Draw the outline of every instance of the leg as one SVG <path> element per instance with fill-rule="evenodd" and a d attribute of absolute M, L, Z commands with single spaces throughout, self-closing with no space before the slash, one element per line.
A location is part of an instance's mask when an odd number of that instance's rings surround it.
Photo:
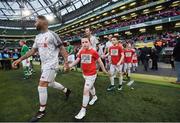
<path fill-rule="evenodd" d="M 66 88 L 61 84 L 55 81 L 50 83 L 49 82 L 48 86 L 59 90 L 64 92 L 65 94 L 67 92 L 67 88 Z"/>
<path fill-rule="evenodd" d="M 93 86 L 90 90 L 90 94 L 93 96 L 96 96 L 96 91 L 94 85 Z"/>
<path fill-rule="evenodd" d="M 83 97 L 82 106 L 80 112 L 74 117 L 77 119 L 82 119 L 86 114 L 86 108 L 89 102 L 90 96 L 90 90 L 93 86 L 96 78 L 96 75 L 92 76 L 84 76 L 85 80 L 84 90 L 83 93 Z"/>
<path fill-rule="evenodd" d="M 137 63 L 132 63 L 133 65 L 133 72 L 137 71 L 136 70 L 136 65 L 135 64 Z"/>
<path fill-rule="evenodd" d="M 180 83 L 180 62 L 177 62 L 176 60 L 175 65 L 176 65 L 175 68 L 176 66 L 177 77 L 177 81 L 176 82 Z"/>
<path fill-rule="evenodd" d="M 61 84 L 55 81 L 50 83 L 49 82 L 48 86 L 59 90 L 63 92 L 64 94 L 65 92 L 66 99 L 64 100 L 67 100 L 68 99 L 71 92 L 71 90 L 67 88 L 66 88 Z"/>
<path fill-rule="evenodd" d="M 155 64 L 155 69 L 158 70 L 158 61 L 156 61 Z"/>
<path fill-rule="evenodd" d="M 45 110 L 48 96 L 47 93 L 48 82 L 44 81 L 42 81 L 40 80 L 38 88 L 39 98 L 40 106 L 39 110 L 36 114 L 30 121 L 31 122 L 36 122 L 43 117 L 44 117 L 45 113 Z"/>
<path fill-rule="evenodd" d="M 118 67 L 119 79 L 119 83 L 118 90 L 122 90 L 122 85 L 123 79 L 123 75 L 122 71 L 123 65 L 121 65 Z"/>
<path fill-rule="evenodd" d="M 110 79 L 111 85 L 107 88 L 107 92 L 108 91 L 114 90 L 115 86 L 114 83 L 114 79 L 115 69 L 115 65 L 112 65 L 111 63 L 110 68 L 110 72 L 109 70 L 110 74 Z"/>
<path fill-rule="evenodd" d="M 40 107 L 39 111 L 45 111 L 47 100 L 47 96 L 48 98 L 47 93 L 48 82 L 42 81 L 40 81 L 39 84 L 38 88 L 39 96 Z"/>
<path fill-rule="evenodd" d="M 123 78 L 122 72 L 119 72 L 119 83 L 118 90 L 122 90 L 122 86 Z"/>
<path fill-rule="evenodd" d="M 145 71 L 148 71 L 148 65 L 146 64 L 148 64 L 146 59 L 145 61 L 144 59 L 144 67 Z"/>
<path fill-rule="evenodd" d="M 54 81 L 56 75 L 56 71 L 55 70 L 51 70 L 47 69 L 49 70 L 42 70 L 42 72 L 38 88 L 39 96 L 40 107 L 39 110 L 35 116 L 30 120 L 30 122 L 34 122 L 37 121 L 42 118 L 45 114 L 45 110 L 48 96 L 47 93 L 47 88 L 49 84 L 49 83 Z"/>
<path fill-rule="evenodd" d="M 128 75 L 128 79 L 130 79 L 131 73 L 131 65 L 132 67 L 131 63 L 128 63 L 127 66 Z"/>
<path fill-rule="evenodd" d="M 22 61 L 23 71 L 24 75 L 24 79 L 28 79 L 29 77 L 29 69 L 28 71 L 29 67 L 28 69 L 27 59 L 26 59 Z"/>
<path fill-rule="evenodd" d="M 89 101 L 89 105 L 93 105 L 97 100 L 98 99 L 96 95 L 96 91 L 94 85 L 93 86 L 90 90 L 90 94 L 92 95 L 92 98 L 90 102 Z"/>
<path fill-rule="evenodd" d="M 48 86 L 59 90 L 63 92 L 64 94 L 65 92 L 66 100 L 68 99 L 71 92 L 71 90 L 67 88 L 66 88 L 61 84 L 55 81 L 55 78 L 57 74 L 57 71 L 55 70 L 51 70 L 49 74 L 47 75 L 49 75 L 47 79 L 50 83 L 49 82 Z"/>

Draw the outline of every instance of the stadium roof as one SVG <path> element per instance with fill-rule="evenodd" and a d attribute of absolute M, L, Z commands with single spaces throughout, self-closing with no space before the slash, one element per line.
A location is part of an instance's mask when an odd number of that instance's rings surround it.
<path fill-rule="evenodd" d="M 34 27 L 34 23 L 35 19 L 38 15 L 42 15 L 47 16 L 48 19 L 51 20 L 50 25 L 54 25 L 64 23 L 68 21 L 73 20 L 84 14 L 85 14 L 90 11 L 92 11 L 96 8 L 101 6 L 113 0 L 0 0 L 0 28 L 13 27 L 21 27 L 23 28 Z"/>
<path fill-rule="evenodd" d="M 37 15 L 49 15 L 57 17 L 64 15 L 73 11 L 83 6 L 92 1 L 93 0 L 0 0 L 0 19 L 11 20 L 19 20 L 23 19 L 30 20 L 34 20 Z"/>

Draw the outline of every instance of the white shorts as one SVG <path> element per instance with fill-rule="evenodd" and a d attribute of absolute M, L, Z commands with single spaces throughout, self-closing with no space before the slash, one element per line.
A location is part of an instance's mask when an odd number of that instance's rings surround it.
<path fill-rule="evenodd" d="M 119 74 L 120 72 L 121 74 L 122 70 L 123 65 L 122 64 L 118 66 L 119 65 L 115 65 L 111 64 L 110 67 L 110 72 L 112 75 L 115 74 L 116 70 Z"/>
<path fill-rule="evenodd" d="M 53 69 L 44 69 L 43 71 L 42 69 L 41 78 L 40 76 L 40 81 L 50 82 L 54 82 L 55 80 L 55 78 L 57 74 L 57 70 Z"/>
<path fill-rule="evenodd" d="M 131 68 L 132 67 L 132 63 L 124 63 L 124 71 L 126 71 L 126 70 Z"/>
<path fill-rule="evenodd" d="M 94 85 L 95 79 L 96 81 L 97 74 L 91 76 L 87 76 L 83 75 L 83 76 L 85 80 L 84 88 L 86 88 L 90 90 Z"/>
<path fill-rule="evenodd" d="M 133 67 L 138 67 L 138 63 L 133 63 Z"/>
<path fill-rule="evenodd" d="M 68 62 L 74 62 L 75 60 L 75 56 L 76 55 L 72 54 L 68 56 Z"/>
<path fill-rule="evenodd" d="M 29 67 L 30 65 L 30 59 L 29 58 L 22 61 L 22 66 L 25 67 Z"/>

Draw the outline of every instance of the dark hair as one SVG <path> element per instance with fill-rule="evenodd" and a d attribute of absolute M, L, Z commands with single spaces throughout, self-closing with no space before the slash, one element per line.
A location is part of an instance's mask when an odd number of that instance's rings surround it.
<path fill-rule="evenodd" d="M 26 44 L 26 41 L 22 40 L 18 42 L 23 42 L 21 43 Z"/>
<path fill-rule="evenodd" d="M 38 19 L 47 21 L 46 17 L 42 15 L 38 15 L 37 17 Z"/>
<path fill-rule="evenodd" d="M 116 36 L 112 36 L 112 38 L 116 38 L 118 41 L 118 37 Z"/>
<path fill-rule="evenodd" d="M 89 29 L 91 32 L 92 28 L 89 26 L 84 29 Z"/>

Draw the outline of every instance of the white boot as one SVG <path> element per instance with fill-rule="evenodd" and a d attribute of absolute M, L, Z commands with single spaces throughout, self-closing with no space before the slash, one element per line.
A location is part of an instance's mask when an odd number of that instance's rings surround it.
<path fill-rule="evenodd" d="M 98 99 L 96 95 L 94 96 L 93 97 L 89 103 L 89 105 L 93 105 L 97 100 Z"/>
<path fill-rule="evenodd" d="M 82 108 L 79 113 L 74 117 L 79 120 L 83 118 L 86 114 L 86 109 L 84 109 Z"/>

